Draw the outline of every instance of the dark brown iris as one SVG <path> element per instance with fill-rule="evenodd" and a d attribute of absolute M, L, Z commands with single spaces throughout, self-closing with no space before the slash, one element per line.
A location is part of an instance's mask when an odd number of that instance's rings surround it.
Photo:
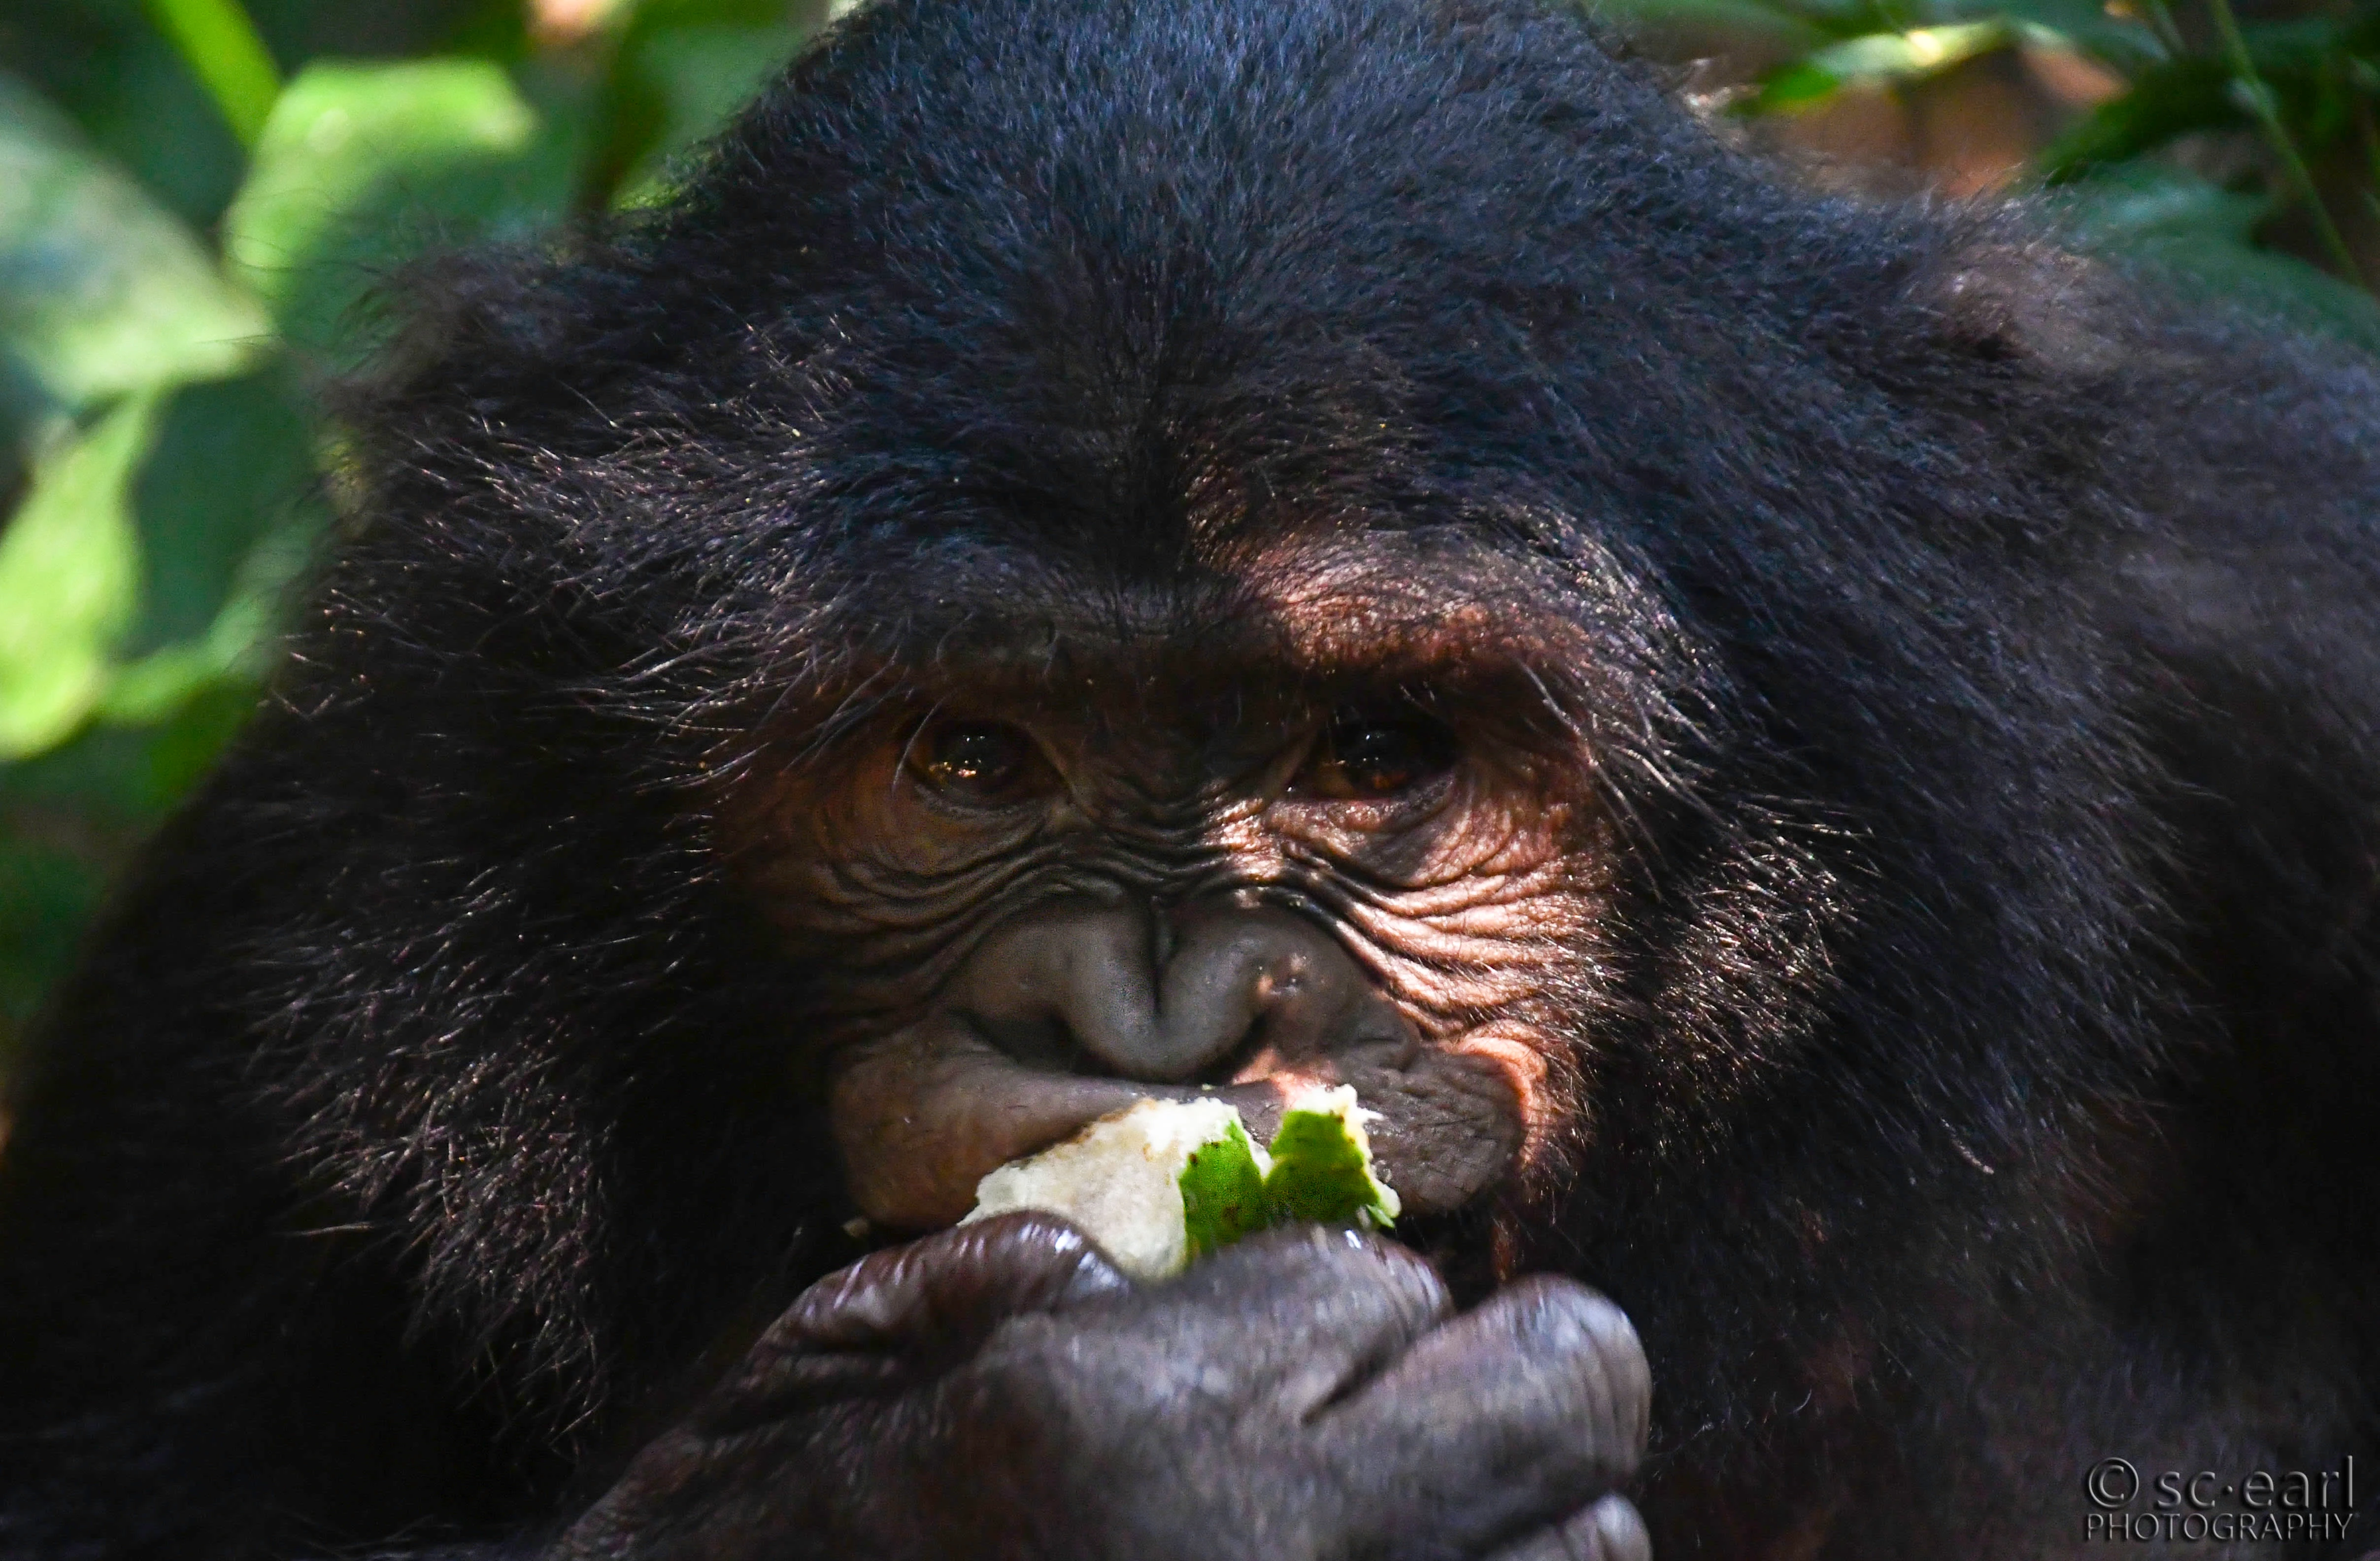
<path fill-rule="evenodd" d="M 1307 775 L 1307 788 L 1318 795 L 1338 799 L 1381 799 L 1394 796 L 1442 774 L 1453 766 L 1459 751 L 1454 735 L 1442 724 L 1414 711 L 1351 708 L 1335 713 Z"/>
<path fill-rule="evenodd" d="M 908 762 L 913 772 L 929 786 L 958 799 L 986 804 L 1013 801 L 1036 790 L 1046 776 L 1046 766 L 1033 739 L 1016 727 L 997 722 L 943 721 L 929 725 L 912 742 Z"/>

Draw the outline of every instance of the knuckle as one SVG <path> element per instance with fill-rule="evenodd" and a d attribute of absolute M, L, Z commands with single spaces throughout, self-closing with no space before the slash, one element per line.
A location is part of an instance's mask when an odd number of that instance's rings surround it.
<path fill-rule="evenodd" d="M 1301 1226 L 1268 1232 L 1232 1250 L 1246 1251 L 1248 1265 L 1314 1284 L 1390 1287 L 1436 1297 L 1444 1295 L 1443 1286 L 1430 1263 L 1406 1247 L 1367 1232 Z"/>
<path fill-rule="evenodd" d="M 1521 1310 L 1517 1331 L 1524 1348 L 1595 1367 L 1616 1408 L 1631 1410 L 1639 1421 L 1649 1409 L 1650 1372 L 1641 1341 L 1625 1313 L 1603 1295 L 1573 1281 L 1541 1275 L 1515 1283 L 1497 1299 Z"/>

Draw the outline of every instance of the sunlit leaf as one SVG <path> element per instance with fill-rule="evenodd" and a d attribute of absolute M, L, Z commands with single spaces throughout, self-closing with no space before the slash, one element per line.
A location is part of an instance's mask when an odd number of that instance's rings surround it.
<path fill-rule="evenodd" d="M 448 59 L 386 65 L 314 65 L 284 90 L 261 139 L 249 177 L 225 216 L 225 251 L 268 302 L 290 337 L 311 348 L 332 349 L 352 335 L 356 301 L 405 261 L 427 249 L 489 237 L 520 237 L 551 223 L 567 208 L 571 172 L 568 158 L 542 138 L 540 119 L 500 67 L 483 60 Z"/>
<path fill-rule="evenodd" d="M 89 431 L 51 449 L 36 465 L 30 488 L 0 539 L 0 760 L 38 752 L 69 735 L 89 714 L 105 689 L 110 651 L 132 620 L 139 579 L 138 546 L 128 501 L 128 488 L 151 444 L 159 393 L 144 392 L 128 397 Z"/>
<path fill-rule="evenodd" d="M 1831 45 L 1810 55 L 1810 63 L 1845 81 L 1901 79 L 1918 77 L 1947 68 L 2010 43 L 2012 34 L 2005 25 L 1996 20 L 1872 34 Z"/>
<path fill-rule="evenodd" d="M 23 84 L 0 74 L 0 340 L 60 402 L 84 408 L 130 390 L 233 372 L 269 343 L 270 323 L 252 299 L 228 282 L 191 232 L 82 141 L 71 126 Z"/>
<path fill-rule="evenodd" d="M 251 680 L 214 682 L 157 726 L 126 726 L 94 719 L 65 743 L 21 761 L 0 763 L 0 829 L 11 815 L 77 815 L 99 834 L 88 844 L 112 860 L 142 831 L 159 823 L 184 796 L 257 704 L 259 689 Z"/>
<path fill-rule="evenodd" d="M 313 527 L 301 518 L 273 532 L 249 553 L 228 596 L 202 635 L 167 644 L 111 669 L 94 706 L 98 719 L 122 725 L 145 725 L 163 721 L 201 697 L 220 689 L 251 687 L 261 679 L 273 634 L 280 628 L 283 596 L 308 559 Z"/>
<path fill-rule="evenodd" d="M 278 71 L 245 8 L 235 0 L 147 0 L 147 8 L 204 86 L 226 121 L 244 143 L 254 144 L 280 88 Z"/>
<path fill-rule="evenodd" d="M 155 445 L 137 485 L 134 506 L 143 560 L 140 619 L 119 652 L 130 657 L 207 633 L 259 543 L 285 525 L 318 525 L 322 506 L 316 459 L 320 437 L 303 380 L 285 364 L 272 371 L 180 390 L 161 415 Z"/>
<path fill-rule="evenodd" d="M 1988 21 L 1864 34 L 1828 45 L 1769 73 L 1758 91 L 1737 105 L 1739 114 L 1761 115 L 1815 107 L 1843 87 L 1856 83 L 1894 83 L 1919 79 L 2013 43 L 2021 33 L 2002 21 Z"/>

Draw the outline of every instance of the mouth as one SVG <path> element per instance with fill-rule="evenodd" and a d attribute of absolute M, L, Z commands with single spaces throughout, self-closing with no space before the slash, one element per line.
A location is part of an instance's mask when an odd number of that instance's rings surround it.
<path fill-rule="evenodd" d="M 1229 1081 L 1205 1086 L 1059 1073 L 1032 1067 L 990 1043 L 964 1021 L 945 1014 L 851 1049 L 840 1058 L 831 1086 L 831 1113 L 853 1196 L 868 1221 L 892 1231 L 925 1232 L 953 1225 L 974 1206 L 977 1183 L 993 1169 L 1064 1140 L 1096 1119 L 1144 1100 L 1221 1099 L 1235 1107 L 1257 1141 L 1269 1140 L 1288 1097 L 1315 1085 L 1352 1085 L 1373 1119 L 1369 1130 L 1377 1167 L 1414 1214 L 1450 1213 L 1503 1178 L 1524 1145 L 1527 1081 L 1498 1053 L 1442 1045 L 1370 1049 L 1300 1059 L 1290 1065 L 1253 1064 Z"/>

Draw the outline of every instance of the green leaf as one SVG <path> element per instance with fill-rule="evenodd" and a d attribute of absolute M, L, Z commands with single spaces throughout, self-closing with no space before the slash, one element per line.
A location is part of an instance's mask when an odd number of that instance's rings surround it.
<path fill-rule="evenodd" d="M 2146 166 L 2109 169 L 2046 199 L 2045 207 L 2060 220 L 2071 239 L 2086 249 L 2109 250 L 2163 238 L 2216 238 L 2240 244 L 2248 244 L 2252 228 L 2271 211 L 2270 198 L 2229 191 L 2203 179 L 2173 170 Z"/>
<path fill-rule="evenodd" d="M 1264 1189 L 1275 1219 L 1383 1227 L 1392 1225 L 1399 1207 L 1394 1194 L 1373 1176 L 1368 1147 L 1354 1119 L 1354 1092 L 1348 1090 L 1336 1109 L 1295 1109 L 1285 1112 L 1269 1149 L 1274 1165 L 1265 1177 Z"/>
<path fill-rule="evenodd" d="M 1933 74 L 2010 43 L 2011 30 L 1998 20 L 1874 33 L 1836 43 L 1811 55 L 1808 63 L 1843 81 L 1903 80 Z"/>
<path fill-rule="evenodd" d="M 2137 79 L 2131 90 L 2097 106 L 2040 154 L 2037 165 L 2046 183 L 2067 183 L 2099 166 L 2139 156 L 2184 134 L 2204 129 L 2242 128 L 2252 122 L 2230 92 L 2232 82 L 2228 67 L 2213 58 L 2189 57 L 2153 67 Z"/>
<path fill-rule="evenodd" d="M 258 702 L 253 686 L 217 685 L 186 705 L 164 725 L 137 731 L 92 726 L 63 746 L 26 761 L 0 763 L 0 1073 L 6 1073 L 11 1041 L 35 1015 L 45 994 L 71 966 L 82 929 L 101 901 L 105 883 L 128 860 L 141 839 L 190 788 Z"/>
<path fill-rule="evenodd" d="M 799 38 L 791 27 L 710 26 L 676 27 L 633 39 L 623 67 L 650 96 L 659 110 L 650 144 L 616 195 L 614 204 L 625 207 L 649 203 L 667 194 L 670 163 L 723 128 L 792 56 Z"/>
<path fill-rule="evenodd" d="M 71 838 L 90 844 L 112 865 L 125 860 L 142 834 L 161 823 L 198 780 L 233 732 L 253 713 L 260 693 L 254 682 L 212 683 L 158 726 L 128 726 L 91 721 L 70 741 L 18 762 L 0 762 L 0 830 L 14 816 L 67 821 Z"/>
<path fill-rule="evenodd" d="M 204 86 L 226 121 L 244 144 L 254 146 L 280 88 L 279 73 L 249 16 L 237 0 L 147 0 L 149 11 Z"/>
<path fill-rule="evenodd" d="M 1757 91 L 1731 104 L 1731 113 L 1749 117 L 1815 107 L 1831 98 L 1844 84 L 1841 79 L 1804 60 L 1796 60 L 1766 76 Z"/>
<path fill-rule="evenodd" d="M 0 538 L 0 760 L 35 754 L 71 735 L 91 712 L 105 689 L 110 651 L 132 621 L 139 579 L 139 552 L 128 499 L 129 485 L 150 446 L 160 393 L 145 392 L 128 397 L 91 430 L 53 448 L 37 460 L 28 494 Z"/>
<path fill-rule="evenodd" d="M 191 232 L 86 145 L 69 124 L 28 88 L 0 74 L 0 342 L 62 403 L 79 409 L 137 389 L 233 373 L 269 344 L 270 322 L 252 299 L 228 282 Z"/>
<path fill-rule="evenodd" d="M 2380 353 L 2380 299 L 2290 256 L 2257 248 L 2253 231 L 2274 208 L 2271 197 L 2234 193 L 2183 173 L 2141 163 L 2111 167 L 2056 190 L 2046 203 L 2076 247 L 2152 272 L 2180 295 L 2207 307 L 2239 310 Z"/>
<path fill-rule="evenodd" d="M 480 239 L 526 237 L 566 211 L 574 169 L 563 139 L 543 137 L 541 121 L 501 68 L 484 60 L 447 59 L 387 65 L 314 65 L 284 90 L 261 135 L 250 172 L 223 221 L 226 255 L 264 298 L 291 338 L 311 348 L 333 349 L 352 333 L 354 307 L 370 288 L 425 249 Z"/>
<path fill-rule="evenodd" d="M 1234 1115 L 1224 1138 L 1210 1142 L 1193 1152 L 1178 1179 L 1183 1200 L 1188 1260 L 1193 1262 L 1271 1224 L 1263 1175 L 1259 1171 L 1252 1141 Z"/>
<path fill-rule="evenodd" d="M 254 548 L 287 526 L 319 527 L 327 506 L 317 465 L 318 435 L 303 378 L 285 361 L 269 372 L 179 390 L 163 413 L 153 450 L 139 480 L 134 501 L 143 564 L 140 620 L 120 652 L 135 656 L 206 633 L 237 587 Z"/>
<path fill-rule="evenodd" d="M 115 725 L 147 726 L 176 717 L 193 703 L 223 690 L 244 701 L 261 680 L 274 633 L 281 626 L 281 608 L 286 587 L 303 567 L 316 527 L 303 518 L 269 534 L 245 558 L 234 589 L 202 636 L 172 643 L 113 668 L 94 709 L 99 719 Z"/>

